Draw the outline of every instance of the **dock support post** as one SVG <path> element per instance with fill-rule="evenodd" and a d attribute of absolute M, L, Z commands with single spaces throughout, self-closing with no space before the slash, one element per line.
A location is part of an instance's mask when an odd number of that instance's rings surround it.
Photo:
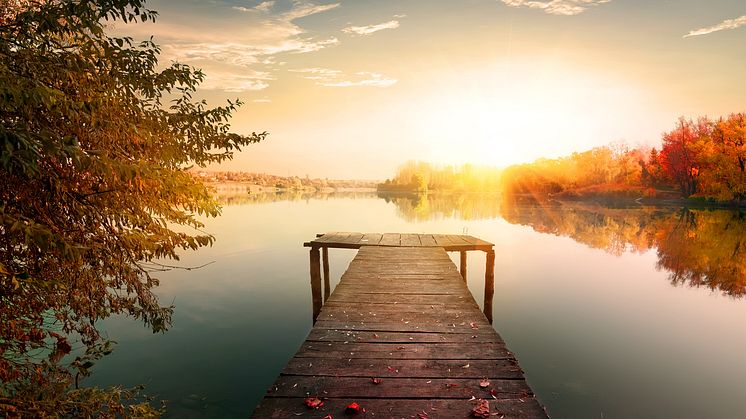
<path fill-rule="evenodd" d="M 310 251 L 310 266 L 311 288 L 313 308 L 313 323 L 315 324 L 317 318 L 320 312 L 322 304 L 321 289 L 320 254 L 318 247 L 312 247 Z"/>
<path fill-rule="evenodd" d="M 484 313 L 491 325 L 493 322 L 493 309 L 492 309 L 494 293 L 494 280 L 495 258 L 495 253 L 494 249 L 486 251 L 485 287 L 484 296 Z"/>
<path fill-rule="evenodd" d="M 460 251 L 460 272 L 464 282 L 467 282 L 467 251 Z"/>
<path fill-rule="evenodd" d="M 324 301 L 327 301 L 331 293 L 330 288 L 330 275 L 329 262 L 328 247 L 322 247 L 323 276 L 324 284 Z"/>

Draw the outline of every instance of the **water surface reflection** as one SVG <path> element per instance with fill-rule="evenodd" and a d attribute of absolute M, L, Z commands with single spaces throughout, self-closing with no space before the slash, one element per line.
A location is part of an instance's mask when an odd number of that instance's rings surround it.
<path fill-rule="evenodd" d="M 746 373 L 742 350 L 746 342 L 746 302 L 735 297 L 743 294 L 743 214 L 726 211 L 682 210 L 674 208 L 613 208 L 579 204 L 552 204 L 503 203 L 498 197 L 468 196 L 389 197 L 389 202 L 370 194 L 270 194 L 254 197 L 233 197 L 240 204 L 224 206 L 222 217 L 206 220 L 206 229 L 216 237 L 215 246 L 184 254 L 181 261 L 186 267 L 215 262 L 199 270 L 162 272 L 158 292 L 162 301 L 175 304 L 174 325 L 166 334 L 154 335 L 129 318 L 111 318 L 103 326 L 118 344 L 113 354 L 97 364 L 88 383 L 106 386 L 146 384 L 148 393 L 168 401 L 168 417 L 246 417 L 305 338 L 312 325 L 312 300 L 309 290 L 309 252 L 301 244 L 324 231 L 354 231 L 469 234 L 495 243 L 496 261 L 493 311 L 495 326 L 519 360 L 533 389 L 555 418 L 615 417 L 656 418 L 746 417 L 742 378 Z M 485 258 L 483 252 L 471 252 L 468 265 L 468 287 L 483 305 Z M 335 286 L 355 251 L 336 249 L 329 253 L 331 287 Z M 459 254 L 451 255 L 457 266 Z"/>
<path fill-rule="evenodd" d="M 395 204 L 400 215 L 408 220 L 438 219 L 444 217 L 458 217 L 464 220 L 502 218 L 512 224 L 529 226 L 536 232 L 572 238 L 577 242 L 618 256 L 628 251 L 642 253 L 652 250 L 657 251 L 658 261 L 656 267 L 669 273 L 668 277 L 672 284 L 705 287 L 736 297 L 746 295 L 746 213 L 732 210 L 714 209 L 693 209 L 669 207 L 631 206 L 614 207 L 591 203 L 550 201 L 546 202 L 506 200 L 496 196 L 470 195 L 424 195 L 412 196 L 384 197 Z"/>

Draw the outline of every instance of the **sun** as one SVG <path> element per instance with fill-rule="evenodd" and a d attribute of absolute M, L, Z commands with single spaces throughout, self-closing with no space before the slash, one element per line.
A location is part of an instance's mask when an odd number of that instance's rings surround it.
<path fill-rule="evenodd" d="M 614 140 L 608 132 L 607 123 L 618 116 L 621 108 L 631 106 L 636 99 L 631 89 L 586 74 L 565 69 L 545 69 L 539 74 L 535 71 L 513 69 L 511 77 L 498 78 L 493 75 L 476 73 L 469 82 L 426 95 L 422 98 L 417 116 L 426 160 L 444 164 L 471 163 L 500 166 L 532 161 L 542 156 L 551 157 L 591 148 Z"/>

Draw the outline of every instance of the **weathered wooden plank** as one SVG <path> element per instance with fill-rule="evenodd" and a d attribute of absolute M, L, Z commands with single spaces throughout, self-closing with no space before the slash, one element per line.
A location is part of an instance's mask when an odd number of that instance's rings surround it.
<path fill-rule="evenodd" d="M 401 234 L 397 233 L 384 233 L 380 242 L 379 243 L 380 246 L 401 246 Z"/>
<path fill-rule="evenodd" d="M 379 233 L 367 233 L 369 234 L 364 234 L 360 241 L 360 244 L 368 246 L 371 245 L 378 245 L 382 239 L 383 235 Z"/>
<path fill-rule="evenodd" d="M 434 234 L 433 237 L 436 242 L 437 246 L 447 246 L 455 244 L 451 241 L 451 240 L 449 236 L 440 234 Z"/>
<path fill-rule="evenodd" d="M 461 236 L 470 243 L 482 246 L 494 246 L 494 244 L 490 242 L 484 240 L 470 235 Z"/>
<path fill-rule="evenodd" d="M 459 237 L 467 243 L 472 244 L 479 244 L 479 242 L 480 240 L 470 235 L 459 235 Z"/>
<path fill-rule="evenodd" d="M 479 308 L 462 280 L 458 270 L 444 251 L 450 248 L 465 249 L 482 245 L 477 239 L 452 235 L 417 235 L 344 233 L 346 237 L 328 236 L 328 241 L 313 247 L 350 247 L 372 242 L 371 246 L 363 245 L 320 312 L 311 333 L 254 412 L 253 417 L 336 416 L 344 417 L 344 409 L 353 400 L 366 408 L 365 417 L 469 417 L 474 406 L 470 398 L 487 399 L 495 417 L 544 418 L 546 413 L 533 395 L 515 358 Z M 324 406 L 318 410 L 307 409 L 302 402 L 308 396 L 324 398 Z M 374 377 L 381 379 L 377 384 L 370 381 Z M 490 382 L 486 386 L 480 385 L 485 379 Z"/>
<path fill-rule="evenodd" d="M 413 247 L 419 247 L 421 246 L 421 242 L 418 234 L 402 234 L 401 237 L 401 244 L 402 246 Z"/>
<path fill-rule="evenodd" d="M 502 340 L 493 329 L 482 329 L 471 334 L 449 333 L 415 333 L 393 332 L 356 331 L 333 329 L 327 329 L 314 327 L 307 338 L 307 342 L 367 342 L 390 343 L 453 343 L 476 344 L 487 342 L 502 342 Z"/>
<path fill-rule="evenodd" d="M 360 244 L 360 240 L 365 236 L 361 233 L 350 233 L 344 240 L 340 240 L 339 243 L 352 244 Z"/>
<path fill-rule="evenodd" d="M 402 286 L 395 283 L 366 286 L 365 284 L 351 284 L 342 284 L 337 286 L 341 291 L 358 293 L 381 294 L 388 294 L 393 298 L 398 295 L 422 295 L 426 294 L 437 295 L 441 295 L 445 294 L 456 295 L 460 294 L 459 290 L 453 286 L 435 288 L 419 291 L 413 290 L 411 286 Z"/>
<path fill-rule="evenodd" d="M 343 290 L 336 289 L 329 298 L 328 303 L 356 304 L 360 303 L 383 304 L 389 305 L 406 304 L 458 304 L 462 302 L 475 305 L 477 304 L 471 298 L 460 294 L 403 294 L 393 296 L 389 294 L 375 293 L 360 293 L 346 292 Z"/>
<path fill-rule="evenodd" d="M 304 404 L 305 396 L 296 398 L 278 398 L 270 397 L 263 400 L 257 408 L 253 416 L 264 418 L 320 418 L 330 414 L 334 418 L 340 418 L 349 417 L 345 413 L 346 407 L 354 402 L 360 404 L 366 413 L 361 417 L 372 418 L 393 418 L 460 419 L 473 418 L 471 412 L 477 406 L 478 400 L 414 399 L 324 398 L 324 405 L 317 410 L 307 408 Z M 507 419 L 539 419 L 547 417 L 546 412 L 534 398 L 506 399 L 495 400 L 490 396 L 482 396 L 488 401 L 492 418 Z"/>
<path fill-rule="evenodd" d="M 493 342 L 476 345 L 465 345 L 461 343 L 393 343 L 347 342 L 305 342 L 296 354 L 295 358 L 346 358 L 353 357 L 357 359 L 375 358 L 392 359 L 499 359 L 513 358 L 511 354 L 502 342 Z"/>
<path fill-rule="evenodd" d="M 419 247 L 427 246 L 442 247 L 450 251 L 482 250 L 487 251 L 493 247 L 492 243 L 467 235 L 417 234 L 383 233 L 368 233 L 330 232 L 319 236 L 313 241 L 304 243 L 305 247 L 318 246 L 341 248 L 358 248 L 363 245 L 387 247 L 396 246 Z"/>
<path fill-rule="evenodd" d="M 456 359 L 400 359 L 395 361 L 390 359 L 330 358 L 307 359 L 295 357 L 289 362 L 282 373 L 287 375 L 350 377 L 376 377 L 385 378 L 389 377 L 404 378 L 464 378 L 481 379 L 487 377 L 494 379 L 523 379 L 522 372 L 516 360 L 512 358 L 492 360 Z"/>
<path fill-rule="evenodd" d="M 354 297 L 344 301 L 330 301 L 325 303 L 324 308 L 325 312 L 345 312 L 352 307 L 351 312 L 365 314 L 373 314 L 381 312 L 386 313 L 390 312 L 407 313 L 419 313 L 423 314 L 430 313 L 434 310 L 447 313 L 462 312 L 466 304 L 431 304 L 427 303 L 421 304 L 411 304 L 401 303 L 393 304 L 389 302 L 385 304 L 378 303 L 362 302 L 357 301 Z"/>
<path fill-rule="evenodd" d="M 329 329 L 349 330 L 386 331 L 411 332 L 446 333 L 460 333 L 473 335 L 474 331 L 467 322 L 455 323 L 435 323 L 421 324 L 409 322 L 386 323 L 366 321 L 332 321 L 320 319 L 316 324 L 316 326 Z"/>
<path fill-rule="evenodd" d="M 366 286 L 366 284 L 353 282 L 342 284 L 337 286 L 341 292 L 350 293 L 348 292 L 375 294 L 388 294 L 393 298 L 398 295 L 427 295 L 425 294 L 440 295 L 446 294 L 455 295 L 461 295 L 460 290 L 455 287 L 450 285 L 441 287 L 434 287 L 430 284 L 421 286 L 424 288 L 429 287 L 419 292 L 413 289 L 411 284 L 416 283 L 425 284 L 430 282 L 422 279 L 422 281 L 410 281 L 410 284 L 406 285 L 397 284 L 396 282 L 379 283 L 374 285 Z"/>
<path fill-rule="evenodd" d="M 448 235 L 448 237 L 452 242 L 454 244 L 473 244 L 468 242 L 465 238 L 465 236 L 459 235 Z"/>
<path fill-rule="evenodd" d="M 433 235 L 429 234 L 420 234 L 420 239 L 422 246 L 437 246 L 437 243 Z"/>
<path fill-rule="evenodd" d="M 422 398 L 467 399 L 478 396 L 485 398 L 492 396 L 498 399 L 515 399 L 532 397 L 533 393 L 524 380 L 518 380 L 490 379 L 490 388 L 480 388 L 480 379 L 462 378 L 386 378 L 381 385 L 376 385 L 371 382 L 370 377 L 331 377 L 327 376 L 315 377 L 282 375 L 269 390 L 267 394 L 274 397 L 304 397 L 310 396 L 337 398 L 343 397 L 358 398 Z M 395 362 L 392 368 L 396 369 Z"/>
<path fill-rule="evenodd" d="M 472 329 L 477 329 L 481 327 L 490 327 L 483 314 L 480 317 L 472 313 L 466 314 L 458 310 L 449 310 L 445 312 L 441 310 L 431 310 L 431 312 L 413 311 L 383 310 L 383 308 L 372 311 L 359 311 L 352 307 L 347 310 L 322 310 L 318 317 L 318 321 L 326 320 L 333 321 L 361 321 L 387 323 L 395 324 L 400 323 L 406 324 L 410 323 L 421 324 L 425 323 L 446 324 L 455 324 L 468 323 Z"/>
<path fill-rule="evenodd" d="M 470 235 L 460 235 L 459 237 L 468 243 L 472 245 L 479 246 L 490 247 L 494 246 L 494 244 Z"/>
<path fill-rule="evenodd" d="M 319 243 L 338 242 L 348 237 L 351 233 L 339 232 L 329 232 L 331 233 L 326 233 L 320 237 L 314 240 L 313 242 Z"/>
<path fill-rule="evenodd" d="M 392 264 L 386 267 L 376 266 L 374 263 L 368 262 L 352 264 L 345 274 L 348 277 L 356 275 L 362 276 L 368 278 L 374 278 L 378 275 L 395 275 L 399 274 L 404 275 L 420 276 L 425 275 L 437 275 L 441 276 L 451 274 L 458 271 L 453 267 L 444 263 L 439 263 L 432 265 L 423 264 L 418 262 L 413 262 L 407 265 L 397 264 Z"/>
<path fill-rule="evenodd" d="M 361 271 L 356 270 L 345 274 L 344 278 L 350 281 L 358 280 L 363 281 L 369 281 L 372 279 L 379 281 L 394 281 L 417 280 L 431 280 L 440 281 L 450 279 L 447 276 L 456 272 L 455 271 L 447 270 L 429 270 L 424 272 L 418 273 L 403 272 L 389 271 L 369 272 L 367 276 L 363 269 Z"/>
<path fill-rule="evenodd" d="M 398 320 L 404 318 L 411 320 L 423 320 L 428 319 L 433 322 L 442 321 L 453 321 L 453 319 L 469 319 L 479 323 L 485 320 L 480 316 L 475 315 L 473 309 L 466 313 L 464 311 L 465 306 L 460 306 L 413 305 L 400 304 L 382 305 L 380 304 L 363 306 L 353 305 L 331 304 L 324 307 L 322 313 L 322 318 L 348 316 L 364 316 L 373 321 L 377 320 L 381 322 L 384 317 L 394 320 Z M 470 303 L 468 307 L 473 307 Z"/>

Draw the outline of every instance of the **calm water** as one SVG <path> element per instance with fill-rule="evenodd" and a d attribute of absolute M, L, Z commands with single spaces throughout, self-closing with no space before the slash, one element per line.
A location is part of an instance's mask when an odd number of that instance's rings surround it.
<path fill-rule="evenodd" d="M 468 233 L 495 243 L 497 256 L 493 324 L 517 356 L 533 389 L 554 418 L 746 418 L 746 356 L 746 300 L 739 298 L 746 290 L 746 216 L 734 212 L 643 208 L 617 209 L 578 205 L 546 206 L 502 203 L 490 197 L 462 197 L 384 200 L 373 196 L 356 196 L 297 197 L 293 200 L 232 200 L 219 219 L 208 220 L 208 230 L 218 238 L 215 246 L 182 257 L 185 267 L 215 262 L 199 270 L 164 272 L 158 293 L 163 302 L 176 305 L 173 328 L 165 334 L 154 335 L 132 320 L 116 318 L 104 322 L 110 338 L 118 342 L 114 353 L 99 363 L 88 383 L 102 385 L 146 385 L 149 392 L 167 401 L 170 417 L 246 417 L 309 332 L 312 311 L 308 271 L 308 252 L 301 244 L 323 231 Z M 484 255 L 469 253 L 469 286 L 480 305 L 483 293 Z M 334 285 L 354 255 L 354 251 L 332 250 L 329 254 Z"/>

